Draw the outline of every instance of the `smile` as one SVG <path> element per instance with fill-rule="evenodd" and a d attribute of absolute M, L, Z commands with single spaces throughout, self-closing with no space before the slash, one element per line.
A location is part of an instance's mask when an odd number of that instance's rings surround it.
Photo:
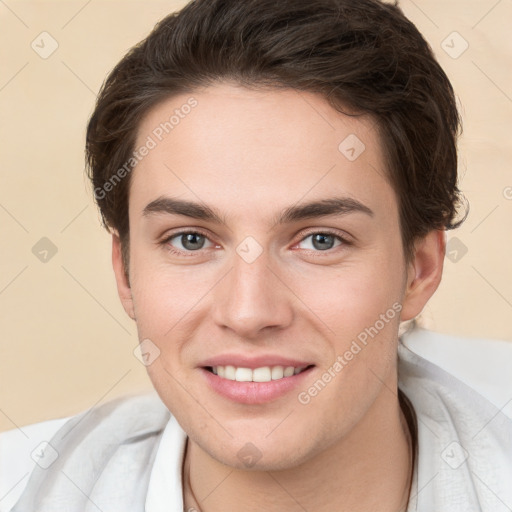
<path fill-rule="evenodd" d="M 244 367 L 237 367 L 230 365 L 222 366 L 218 366 L 208 367 L 208 370 L 220 377 L 227 380 L 242 382 L 268 382 L 287 378 L 300 373 L 305 370 L 307 366 L 298 367 L 288 366 L 264 366 L 253 369 Z"/>
<path fill-rule="evenodd" d="M 303 389 L 305 380 L 315 370 L 315 365 L 305 365 L 297 366 L 279 365 L 259 366 L 251 368 L 247 366 L 221 365 L 204 366 L 200 368 L 207 384 L 214 392 L 233 402 L 250 405 L 264 404 L 288 395 L 298 388 Z"/>

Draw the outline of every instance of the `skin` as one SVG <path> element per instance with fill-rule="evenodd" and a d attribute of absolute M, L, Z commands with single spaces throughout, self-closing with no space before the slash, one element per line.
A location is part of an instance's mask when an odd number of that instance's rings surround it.
<path fill-rule="evenodd" d="M 443 231 L 433 231 L 416 243 L 413 261 L 404 262 L 396 195 L 387 180 L 382 146 L 372 118 L 350 117 L 335 111 L 318 95 L 290 90 L 249 90 L 227 82 L 168 99 L 152 109 L 140 123 L 136 147 L 192 95 L 199 103 L 133 170 L 129 199 L 130 245 L 129 283 L 124 274 L 119 237 L 113 233 L 113 263 L 120 298 L 128 315 L 136 321 L 140 340 L 149 338 L 160 350 L 160 355 L 147 369 L 156 391 L 189 436 L 183 469 L 185 506 L 208 512 L 231 510 L 273 510 L 355 511 L 372 510 L 397 512 L 406 508 L 411 476 L 408 434 L 398 402 L 396 359 L 399 323 L 419 314 L 441 280 L 445 243 Z M 208 357 L 229 353 L 256 355 L 267 353 L 297 358 L 315 365 L 303 386 L 274 401 L 257 405 L 238 404 L 216 393 L 206 384 L 198 365 Z M 358 334 L 375 323 L 395 302 L 402 305 L 401 317 L 392 318 L 319 394 L 306 405 L 299 403 L 297 393 L 310 387 L 349 347 Z M 275 219 L 289 206 L 335 197 L 354 198 L 371 209 L 374 215 L 358 212 L 309 218 L 275 225 Z M 204 204 L 218 211 L 225 224 L 166 213 L 142 214 L 147 204 L 163 195 Z M 349 134 L 356 134 L 367 149 L 354 161 L 349 161 L 337 148 Z M 182 237 L 168 238 L 181 229 L 205 232 L 204 247 L 186 252 Z M 263 250 L 256 260 L 249 264 L 235 250 L 248 235 L 254 238 Z M 236 454 L 250 441 L 262 456 L 250 469 Z M 336 235 L 325 248 L 314 246 L 312 234 L 326 232 Z M 183 251 L 174 255 L 168 247 Z"/>

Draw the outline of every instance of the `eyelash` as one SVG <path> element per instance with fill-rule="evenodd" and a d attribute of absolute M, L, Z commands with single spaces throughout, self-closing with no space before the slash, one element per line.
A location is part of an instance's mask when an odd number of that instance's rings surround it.
<path fill-rule="evenodd" d="M 172 246 L 169 242 L 173 239 L 181 235 L 188 234 L 198 234 L 209 240 L 208 234 L 198 229 L 194 230 L 185 230 L 173 233 L 161 241 L 160 244 L 168 249 L 172 253 L 180 256 L 191 257 L 202 251 L 202 249 L 195 251 L 182 251 Z M 302 238 L 297 243 L 303 242 L 307 238 L 316 234 L 331 235 L 338 239 L 342 243 L 337 247 L 344 246 L 349 246 L 353 244 L 345 237 L 334 231 L 328 229 L 326 230 L 320 230 L 307 232 L 302 234 Z M 319 255 L 323 253 L 332 254 L 332 252 L 336 247 L 322 251 L 307 250 Z"/>

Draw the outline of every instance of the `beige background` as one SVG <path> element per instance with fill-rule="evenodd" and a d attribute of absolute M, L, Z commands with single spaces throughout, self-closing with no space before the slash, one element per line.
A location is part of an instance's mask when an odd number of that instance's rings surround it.
<path fill-rule="evenodd" d="M 3 243 L 0 258 L 0 354 L 0 431 L 55 417 L 71 415 L 122 394 L 151 388 L 143 366 L 132 354 L 137 342 L 136 329 L 119 304 L 110 261 L 110 239 L 100 224 L 83 171 L 84 131 L 96 94 L 107 73 L 132 45 L 142 39 L 159 19 L 185 3 L 180 1 L 65 1 L 59 2 L 0 0 L 0 89 L 1 141 L 0 234 Z M 512 340 L 512 200 L 511 143 L 512 93 L 510 24 L 512 20 L 511 0 L 441 1 L 428 0 L 403 0 L 400 5 L 429 41 L 457 91 L 464 118 L 464 134 L 460 143 L 462 186 L 471 207 L 465 226 L 448 234 L 451 252 L 460 247 L 455 261 L 446 258 L 444 282 L 422 315 L 423 324 L 434 330 L 457 335 Z M 59 43 L 56 51 L 45 60 L 31 48 L 32 40 L 39 44 L 44 30 Z M 31 250 L 45 236 L 57 247 L 57 253 L 42 263 Z M 455 59 L 466 42 L 470 47 Z"/>

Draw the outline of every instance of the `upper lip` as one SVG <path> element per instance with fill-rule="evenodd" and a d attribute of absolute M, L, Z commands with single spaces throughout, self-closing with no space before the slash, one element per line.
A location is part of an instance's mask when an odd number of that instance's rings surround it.
<path fill-rule="evenodd" d="M 288 367 L 292 366 L 296 368 L 311 366 L 313 363 L 276 355 L 270 355 L 250 356 L 238 354 L 223 354 L 208 359 L 202 362 L 199 366 L 204 367 L 226 366 L 231 365 L 236 367 L 240 367 L 252 369 L 269 366 L 269 367 L 278 366 Z"/>

